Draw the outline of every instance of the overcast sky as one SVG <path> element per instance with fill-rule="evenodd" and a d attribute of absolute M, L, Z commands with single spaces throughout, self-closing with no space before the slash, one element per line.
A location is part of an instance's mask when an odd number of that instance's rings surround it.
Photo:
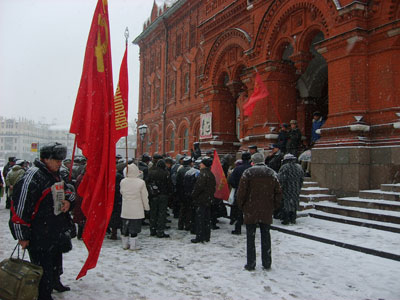
<path fill-rule="evenodd" d="M 69 129 L 76 97 L 82 72 L 83 60 L 89 31 L 97 0 L 0 0 L 0 116 L 17 118 L 22 117 L 32 120 L 55 124 Z M 128 48 L 129 94 L 129 120 L 137 119 L 137 108 L 139 73 L 139 47 L 131 43 L 142 31 L 144 22 L 150 15 L 154 0 L 108 0 L 109 10 L 114 85 L 116 89 L 120 66 L 125 48 L 124 30 L 128 26 L 130 34 Z"/>

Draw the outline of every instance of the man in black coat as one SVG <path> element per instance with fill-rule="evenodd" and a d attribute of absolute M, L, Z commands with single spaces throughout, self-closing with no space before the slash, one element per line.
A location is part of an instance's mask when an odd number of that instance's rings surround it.
<path fill-rule="evenodd" d="M 240 179 L 242 175 L 245 170 L 251 167 L 251 163 L 250 162 L 251 158 L 251 154 L 248 152 L 243 152 L 241 156 L 242 162 L 242 164 L 234 169 L 232 173 L 228 178 L 228 182 L 231 186 L 231 187 L 236 189 L 235 194 L 235 201 L 232 207 L 231 214 L 234 220 L 236 220 L 235 227 L 231 234 L 235 234 L 240 235 L 241 233 L 241 229 L 243 222 L 243 214 L 241 210 L 239 208 L 236 202 L 236 196 L 237 190 L 239 186 Z"/>
<path fill-rule="evenodd" d="M 192 243 L 209 242 L 210 238 L 211 228 L 210 229 L 211 215 L 210 208 L 214 198 L 214 194 L 216 189 L 216 180 L 214 175 L 211 171 L 210 168 L 212 164 L 212 158 L 208 157 L 204 157 L 200 165 L 200 172 L 194 187 L 192 194 L 193 204 L 196 210 L 195 224 L 196 230 L 196 238 L 191 240 Z"/>
<path fill-rule="evenodd" d="M 170 236 L 164 232 L 166 223 L 166 218 L 168 203 L 168 199 L 172 192 L 172 182 L 163 159 L 159 159 L 156 164 L 149 171 L 147 183 L 147 187 L 149 192 L 150 216 L 150 232 L 151 236 L 156 236 L 160 238 L 167 238 Z"/>
<path fill-rule="evenodd" d="M 282 153 L 285 154 L 287 150 L 286 149 L 287 139 L 288 141 L 289 135 L 289 124 L 285 123 L 282 123 L 281 128 L 279 132 L 276 144 L 278 145 Z"/>
<path fill-rule="evenodd" d="M 286 148 L 287 152 L 293 155 L 297 158 L 302 148 L 302 134 L 299 128 L 298 129 L 298 124 L 296 120 L 291 120 L 290 123 L 291 128 L 288 134 L 288 139 L 286 144 Z"/>
<path fill-rule="evenodd" d="M 66 157 L 67 148 L 59 143 L 49 143 L 40 148 L 40 160 L 36 159 L 33 167 L 28 170 L 23 177 L 14 187 L 13 202 L 11 207 L 12 215 L 10 222 L 10 228 L 13 235 L 19 242 L 23 249 L 28 249 L 31 262 L 43 268 L 43 274 L 39 286 L 39 300 L 51 300 L 52 289 L 62 292 L 71 290 L 60 283 L 60 276 L 62 272 L 62 253 L 72 249 L 70 237 L 67 230 L 67 215 L 75 198 L 75 194 L 71 192 L 62 180 L 59 171 L 62 161 Z"/>
<path fill-rule="evenodd" d="M 138 166 L 139 170 L 143 172 L 143 180 L 146 181 L 147 181 L 148 173 L 148 169 L 149 169 L 148 165 L 151 160 L 151 157 L 148 155 L 143 153 L 141 161 L 139 161 Z"/>
<path fill-rule="evenodd" d="M 8 159 L 8 163 L 4 166 L 3 171 L 3 175 L 4 181 L 6 178 L 8 173 L 12 168 L 15 165 L 16 159 L 15 157 L 9 157 Z M 6 192 L 6 208 L 9 209 L 11 205 L 11 200 L 9 196 L 8 195 L 8 190 L 9 188 L 6 184 L 5 194 Z"/>
<path fill-rule="evenodd" d="M 280 149 L 278 144 L 274 144 L 270 147 L 272 147 L 271 152 L 266 158 L 265 160 L 265 164 L 276 172 L 278 173 L 281 166 L 284 155 Z"/>
<path fill-rule="evenodd" d="M 184 230 L 182 229 L 189 230 L 190 228 L 190 217 L 191 213 L 190 208 L 190 204 L 184 193 L 184 177 L 186 173 L 191 169 L 192 161 L 191 156 L 186 156 L 183 160 L 183 166 L 177 171 L 176 182 L 176 190 L 180 208 L 178 226 L 178 230 Z"/>
<path fill-rule="evenodd" d="M 192 234 L 195 234 L 195 216 L 196 214 L 195 209 L 193 205 L 192 194 L 194 187 L 200 172 L 200 167 L 201 159 L 199 159 L 194 162 L 194 167 L 191 168 L 185 173 L 183 181 L 184 193 L 184 195 L 188 204 L 190 208 L 190 219 L 189 224 L 190 224 L 189 228 Z"/>

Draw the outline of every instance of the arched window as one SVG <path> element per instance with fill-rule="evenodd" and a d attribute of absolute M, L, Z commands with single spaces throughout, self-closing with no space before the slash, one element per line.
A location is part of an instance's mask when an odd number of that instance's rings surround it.
<path fill-rule="evenodd" d="M 171 98 L 175 98 L 175 81 L 173 78 L 171 81 Z"/>
<path fill-rule="evenodd" d="M 158 133 L 155 133 L 153 141 L 154 145 L 153 147 L 154 151 L 152 152 L 158 152 L 159 147 L 158 149 L 159 144 L 158 137 Z"/>
<path fill-rule="evenodd" d="M 158 107 L 160 104 L 160 87 L 158 87 L 160 86 L 156 87 L 155 96 L 155 107 Z"/>
<path fill-rule="evenodd" d="M 188 72 L 185 74 L 184 81 L 184 92 L 185 94 L 189 93 L 190 85 L 189 73 Z"/>
<path fill-rule="evenodd" d="M 172 129 L 170 139 L 170 150 L 171 152 L 175 151 L 175 133 Z"/>
<path fill-rule="evenodd" d="M 189 146 L 189 131 L 187 127 L 184 132 L 183 139 L 183 150 L 188 150 Z"/>

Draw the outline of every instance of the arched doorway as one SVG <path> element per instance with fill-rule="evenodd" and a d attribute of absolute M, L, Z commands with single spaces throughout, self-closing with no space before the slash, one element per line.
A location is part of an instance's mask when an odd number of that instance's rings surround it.
<path fill-rule="evenodd" d="M 316 45 L 325 39 L 323 32 L 319 31 L 314 31 L 307 35 L 305 42 L 305 47 L 308 47 L 309 54 L 312 58 L 309 62 L 306 69 L 299 78 L 296 85 L 301 102 L 304 106 L 304 134 L 307 138 L 308 143 L 310 141 L 313 116 L 313 113 L 317 111 L 321 113 L 322 117 L 326 119 L 328 115 L 329 111 L 328 86 L 328 66 L 325 59 L 316 49 Z"/>

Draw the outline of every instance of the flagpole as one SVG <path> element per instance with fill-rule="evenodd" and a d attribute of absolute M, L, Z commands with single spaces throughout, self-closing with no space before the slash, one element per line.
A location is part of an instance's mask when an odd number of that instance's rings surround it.
<path fill-rule="evenodd" d="M 126 152 L 126 172 L 128 175 L 128 131 L 127 134 L 125 138 Z M 124 33 L 126 45 L 126 50 L 127 50 L 129 34 L 129 30 L 127 26 Z"/>
<path fill-rule="evenodd" d="M 74 161 L 76 147 L 77 145 L 77 141 L 76 136 L 75 134 L 74 144 L 72 154 L 71 162 L 69 172 L 69 182 L 71 182 L 72 170 L 73 165 Z"/>

